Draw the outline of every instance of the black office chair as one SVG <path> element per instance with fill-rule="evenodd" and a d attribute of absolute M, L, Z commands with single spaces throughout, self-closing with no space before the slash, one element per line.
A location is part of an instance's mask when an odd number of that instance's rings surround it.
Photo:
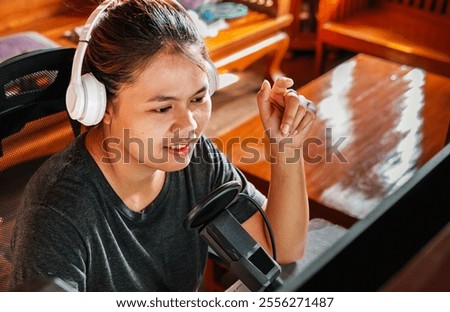
<path fill-rule="evenodd" d="M 75 48 L 55 48 L 38 50 L 19 55 L 0 63 L 0 269 L 0 291 L 7 291 L 11 265 L 10 237 L 15 221 L 16 211 L 21 199 L 21 195 L 24 187 L 37 168 L 51 155 L 61 150 L 80 133 L 81 125 L 69 118 L 65 108 L 65 94 L 70 78 L 72 62 Z"/>

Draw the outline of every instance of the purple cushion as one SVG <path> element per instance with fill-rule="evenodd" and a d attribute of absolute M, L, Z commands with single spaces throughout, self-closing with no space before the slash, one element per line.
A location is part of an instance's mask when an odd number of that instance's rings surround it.
<path fill-rule="evenodd" d="M 16 34 L 3 37 L 0 37 L 0 62 L 20 54 L 31 51 L 44 48 L 50 48 L 59 46 L 56 43 L 40 34 L 36 32 L 25 32 Z"/>

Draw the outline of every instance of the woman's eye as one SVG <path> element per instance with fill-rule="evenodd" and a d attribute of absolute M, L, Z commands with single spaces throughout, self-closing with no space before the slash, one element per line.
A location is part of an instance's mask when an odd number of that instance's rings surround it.
<path fill-rule="evenodd" d="M 204 102 L 205 98 L 205 96 L 203 96 L 201 97 L 195 98 L 191 101 L 195 103 L 200 103 Z"/>
<path fill-rule="evenodd" d="M 173 107 L 170 106 L 166 106 L 168 107 L 164 107 L 153 110 L 158 113 L 164 113 L 168 111 Z"/>

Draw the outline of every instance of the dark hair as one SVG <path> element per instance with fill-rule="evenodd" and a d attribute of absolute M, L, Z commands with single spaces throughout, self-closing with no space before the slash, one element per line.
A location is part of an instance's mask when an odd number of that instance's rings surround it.
<path fill-rule="evenodd" d="M 93 30 L 85 58 L 85 68 L 89 71 L 101 82 L 105 84 L 108 100 L 113 100 L 116 96 L 116 92 L 123 83 L 132 83 L 146 65 L 157 55 L 163 53 L 179 53 L 184 55 L 205 71 L 204 60 L 208 58 L 206 48 L 203 40 L 192 21 L 180 5 L 169 0 L 118 0 L 107 9 Z"/>

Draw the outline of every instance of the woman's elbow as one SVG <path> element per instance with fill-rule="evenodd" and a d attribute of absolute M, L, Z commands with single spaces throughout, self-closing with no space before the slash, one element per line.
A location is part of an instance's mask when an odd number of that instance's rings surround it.
<path fill-rule="evenodd" d="M 288 264 L 296 262 L 303 258 L 305 254 L 305 246 L 303 245 L 296 248 L 293 248 L 289 250 L 290 251 L 279 255 L 277 262 L 280 264 Z"/>

